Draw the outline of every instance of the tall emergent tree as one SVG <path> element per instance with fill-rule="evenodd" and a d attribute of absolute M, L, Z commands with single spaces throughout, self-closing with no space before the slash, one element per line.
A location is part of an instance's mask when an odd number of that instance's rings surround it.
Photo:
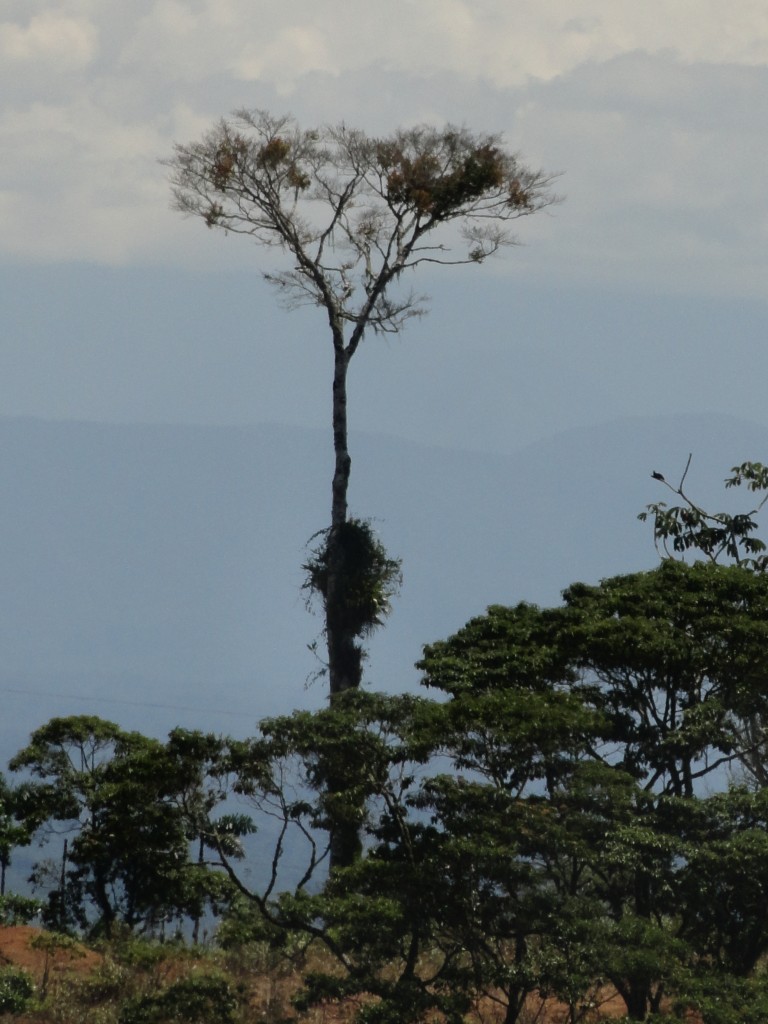
<path fill-rule="evenodd" d="M 509 223 L 551 204 L 550 176 L 529 169 L 503 147 L 500 137 L 473 133 L 463 128 L 416 127 L 379 139 L 341 125 L 304 131 L 289 117 L 274 117 L 262 111 L 242 110 L 221 121 L 198 142 L 177 146 L 169 164 L 176 209 L 226 233 L 243 234 L 281 254 L 274 269 L 265 274 L 290 308 L 306 304 L 320 306 L 327 321 L 333 351 L 332 420 L 335 458 L 330 524 L 306 567 L 308 589 L 323 600 L 331 697 L 361 684 L 362 639 L 381 622 L 399 579 L 399 562 L 388 557 L 366 522 L 349 516 L 348 495 L 351 461 L 348 443 L 347 370 L 366 333 L 398 333 L 409 319 L 424 312 L 424 299 L 403 285 L 403 273 L 424 264 L 480 263 L 514 240 Z"/>

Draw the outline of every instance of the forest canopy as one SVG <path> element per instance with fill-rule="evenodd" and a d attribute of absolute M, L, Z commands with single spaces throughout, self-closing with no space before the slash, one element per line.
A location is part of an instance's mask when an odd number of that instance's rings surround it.
<path fill-rule="evenodd" d="M 743 566 L 665 561 L 655 570 L 570 586 L 557 608 L 493 606 L 448 639 L 426 646 L 420 665 L 425 696 L 349 692 L 326 709 L 266 720 L 248 742 L 177 730 L 162 744 L 93 718 L 53 720 L 36 732 L 11 765 L 26 774 L 15 795 L 15 818 L 31 832 L 67 822 L 69 841 L 64 870 L 40 889 L 47 893 L 46 920 L 60 929 L 107 933 L 117 925 L 150 934 L 170 919 L 197 931 L 202 915 L 217 915 L 228 942 L 254 935 L 280 945 L 291 934 L 324 948 L 332 966 L 306 976 L 299 1008 L 364 994 L 377 1002 L 359 1010 L 359 1020 L 421 1021 L 433 1011 L 456 1023 L 481 999 L 494 1001 L 508 1024 L 522 1020 L 531 995 L 549 992 L 569 1007 L 570 1021 L 583 1020 L 607 981 L 622 995 L 630 1020 L 667 1019 L 695 1007 L 710 1024 L 729 1021 L 721 996 L 728 986 L 746 1019 L 758 1020 L 768 1001 L 762 965 L 768 946 L 768 793 L 753 768 L 765 755 L 761 726 L 768 711 L 768 576 Z M 351 865 L 327 871 L 329 837 L 341 821 L 362 833 L 362 851 Z M 247 866 L 255 856 L 263 868 L 257 884 Z"/>

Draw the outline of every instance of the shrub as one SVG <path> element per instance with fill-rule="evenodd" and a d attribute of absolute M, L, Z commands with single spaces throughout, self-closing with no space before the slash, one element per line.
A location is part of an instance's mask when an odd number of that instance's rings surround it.
<path fill-rule="evenodd" d="M 8 893 L 0 897 L 0 925 L 11 926 L 28 924 L 42 913 L 43 905 L 41 901 L 14 893 Z"/>
<path fill-rule="evenodd" d="M 19 1013 L 26 1009 L 34 994 L 34 985 L 28 973 L 21 969 L 10 967 L 0 968 L 0 1014 Z"/>
<path fill-rule="evenodd" d="M 119 1019 L 120 1024 L 210 1024 L 213 1020 L 218 1024 L 235 1024 L 235 1013 L 238 1007 L 238 998 L 225 976 L 212 974 L 181 979 L 159 994 L 147 995 L 129 1002 L 122 1008 Z"/>

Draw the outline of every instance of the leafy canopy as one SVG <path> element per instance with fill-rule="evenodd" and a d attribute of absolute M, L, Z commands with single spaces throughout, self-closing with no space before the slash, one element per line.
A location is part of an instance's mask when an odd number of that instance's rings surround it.
<path fill-rule="evenodd" d="M 654 541 L 657 549 L 666 558 L 680 556 L 690 551 L 698 551 L 709 561 L 716 562 L 727 559 L 736 564 L 761 572 L 768 569 L 768 559 L 765 542 L 754 535 L 758 525 L 756 518 L 768 499 L 768 467 L 758 462 L 746 462 L 731 468 L 731 475 L 724 480 L 726 489 L 744 486 L 753 493 L 766 492 L 754 508 L 740 513 L 709 512 L 691 498 L 684 488 L 692 458 L 690 454 L 678 485 L 670 484 L 660 472 L 653 472 L 652 477 L 664 484 L 682 503 L 671 506 L 664 502 L 651 503 L 637 516 L 641 521 L 652 520 Z"/>

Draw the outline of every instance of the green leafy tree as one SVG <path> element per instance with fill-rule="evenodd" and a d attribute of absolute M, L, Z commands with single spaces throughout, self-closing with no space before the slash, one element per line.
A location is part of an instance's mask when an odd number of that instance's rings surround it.
<path fill-rule="evenodd" d="M 192 939 L 198 942 L 201 920 L 207 909 L 217 915 L 229 905 L 233 892 L 225 873 L 210 869 L 220 867 L 219 848 L 232 860 L 242 860 L 244 856 L 243 839 L 256 829 L 247 815 L 233 811 L 221 812 L 222 805 L 228 795 L 230 785 L 226 762 L 227 740 L 214 735 L 177 728 L 172 730 L 161 752 L 153 756 L 146 766 L 150 785 L 154 778 L 159 799 L 180 822 L 190 849 L 191 863 L 185 864 L 177 908 L 193 919 Z"/>
<path fill-rule="evenodd" d="M 665 561 L 654 571 L 610 578 L 595 586 L 576 584 L 564 591 L 564 606 L 560 614 L 559 642 L 579 680 L 576 686 L 598 706 L 613 726 L 607 738 L 614 742 L 612 758 L 650 790 L 692 798 L 696 783 L 736 760 L 741 748 L 740 720 L 764 712 L 768 696 L 762 683 L 768 671 L 768 578 L 740 566 Z"/>
<path fill-rule="evenodd" d="M 19 819 L 23 812 L 21 801 L 22 794 L 15 788 L 10 785 L 4 775 L 0 772 L 0 898 L 4 897 L 6 892 L 6 875 L 11 863 L 12 852 L 15 848 L 29 845 L 31 838 L 30 829 Z"/>
<path fill-rule="evenodd" d="M 549 965 L 551 984 L 574 1008 L 580 983 L 593 969 L 610 978 L 625 999 L 630 1017 L 639 1021 L 659 1010 L 664 994 L 682 985 L 691 964 L 710 954 L 715 930 L 723 950 L 728 927 L 738 930 L 745 919 L 723 878 L 712 884 L 712 921 L 695 924 L 689 908 L 698 867 L 717 864 L 725 848 L 708 844 L 704 829 L 693 844 L 680 820 L 700 816 L 697 791 L 743 752 L 740 719 L 765 712 L 766 639 L 768 579 L 741 566 L 666 561 L 656 570 L 567 588 L 561 608 L 539 610 L 527 604 L 508 609 L 495 607 L 447 640 L 427 647 L 421 664 L 427 684 L 448 691 L 457 706 L 477 695 L 497 693 L 500 708 L 538 694 L 567 694 L 596 715 L 596 729 L 574 766 L 559 732 L 546 767 L 538 824 L 526 830 L 532 837 L 529 848 L 519 840 L 521 854 L 538 866 L 564 912 L 553 915 L 557 928 L 547 927 L 545 914 L 526 942 Z M 511 796 L 519 782 L 512 774 L 505 779 L 496 762 L 515 764 L 503 747 L 466 763 Z M 759 856 L 745 857 L 740 891 L 762 886 Z M 730 848 L 760 849 L 760 826 L 754 826 Z M 515 714 L 524 738 L 531 718 L 521 709 Z M 746 960 L 763 947 L 759 928 Z M 729 805 L 733 821 L 739 820 L 735 805 Z M 472 730 L 463 744 L 472 750 Z M 681 808 L 676 819 L 669 807 Z"/>
<path fill-rule="evenodd" d="M 249 896 L 273 928 L 299 931 L 330 950 L 338 969 L 309 976 L 301 1003 L 307 1006 L 366 992 L 379 998 L 359 1019 L 415 1021 L 434 1010 L 457 1022 L 475 1000 L 495 999 L 507 1024 L 519 1020 L 532 993 L 550 993 L 567 1002 L 571 1022 L 583 1019 L 598 998 L 599 979 L 609 979 L 623 996 L 631 1020 L 660 1015 L 663 1000 L 686 991 L 706 963 L 727 960 L 747 978 L 765 947 L 759 900 L 750 916 L 747 905 L 750 886 L 762 888 L 762 826 L 757 809 L 733 792 L 706 806 L 698 793 L 739 754 L 738 719 L 764 710 L 768 579 L 743 567 L 669 562 L 655 570 L 567 588 L 560 608 L 494 607 L 447 640 L 426 647 L 421 666 L 426 684 L 449 697 L 440 702 L 350 692 L 322 712 L 268 721 L 259 737 L 231 753 L 238 786 L 283 822 L 268 889 Z M 363 839 L 360 853 L 318 888 L 310 885 L 326 853 L 313 837 L 331 821 L 347 821 Z M 304 839 L 308 863 L 297 887 L 280 893 L 277 867 L 292 833 Z M 695 911 L 698 878 L 711 901 Z M 744 872 L 727 871 L 728 858 L 739 858 Z M 745 928 L 743 950 L 735 937 Z M 345 783 L 328 787 L 329 776 Z"/>
<path fill-rule="evenodd" d="M 43 829 L 47 835 L 58 832 L 65 834 L 62 862 L 56 885 L 49 894 L 48 922 L 62 929 L 84 923 L 79 876 L 66 877 L 71 834 L 83 833 L 83 845 L 88 846 L 88 834 L 94 825 L 93 806 L 98 797 L 106 766 L 113 755 L 133 739 L 114 724 L 91 715 L 54 719 L 33 733 L 29 744 L 10 761 L 12 771 L 23 770 L 32 776 L 33 782 L 21 785 L 25 821 L 31 829 Z M 108 930 L 114 916 L 107 879 L 97 869 L 92 880 L 92 894 Z M 42 880 L 42 872 L 37 869 L 32 879 Z"/>
<path fill-rule="evenodd" d="M 732 787 L 728 791 L 685 802 L 673 801 L 664 808 L 665 828 L 683 838 L 685 857 L 678 863 L 676 883 L 679 892 L 681 932 L 696 949 L 701 963 L 718 965 L 732 977 L 750 978 L 768 951 L 768 791 Z"/>
<path fill-rule="evenodd" d="M 233 750 L 240 789 L 254 799 L 259 810 L 281 816 L 285 827 L 274 847 L 273 880 L 263 892 L 249 892 L 232 865 L 232 878 L 274 929 L 299 932 L 327 947 L 337 968 L 309 975 L 299 1003 L 305 1007 L 365 993 L 376 995 L 377 1004 L 362 1008 L 359 1020 L 419 1021 L 432 1010 L 457 1023 L 480 996 L 497 999 L 510 1023 L 518 1018 L 529 993 L 553 981 L 553 969 L 541 967 L 540 923 L 560 899 L 533 856 L 533 838 L 547 821 L 541 785 L 564 785 L 595 732 L 598 716 L 575 696 L 543 690 L 501 699 L 499 692 L 467 693 L 450 703 L 350 691 L 323 711 L 267 721 L 259 738 Z M 347 868 L 337 868 L 320 888 L 309 884 L 325 857 L 311 836 L 348 814 L 364 839 L 362 852 Z M 288 832 L 304 837 L 307 867 L 292 891 L 278 891 L 278 861 L 292 844 Z M 329 790 L 326 779 L 339 763 L 346 766 L 345 789 Z M 281 803 L 295 785 L 296 800 Z"/>
<path fill-rule="evenodd" d="M 578 1019 L 579 1007 L 589 1002 L 600 970 L 596 930 L 603 915 L 583 886 L 584 862 L 604 838 L 602 829 L 584 827 L 591 820 L 582 801 L 568 802 L 565 793 L 572 793 L 590 752 L 607 725 L 572 687 L 577 677 L 557 642 L 557 612 L 522 603 L 512 609 L 494 605 L 447 640 L 426 646 L 421 666 L 424 683 L 451 696 L 443 708 L 447 728 L 442 743 L 455 771 L 426 784 L 421 798 L 439 824 L 444 855 L 455 862 L 449 876 L 471 881 L 461 903 L 461 945 L 469 958 L 474 993 L 501 1004 L 507 1024 L 519 1019 L 532 992 L 552 992 L 569 1004 L 573 1020 Z M 573 831 L 574 822 L 580 827 L 581 839 Z"/>
<path fill-rule="evenodd" d="M 367 993 L 358 1020 L 416 1022 L 433 1012 L 457 1023 L 480 1000 L 495 1000 L 506 1024 L 521 1020 L 533 993 L 556 996 L 567 1004 L 570 1024 L 589 1018 L 607 978 L 622 994 L 631 1020 L 659 1019 L 669 998 L 689 1007 L 713 1005 L 718 970 L 744 978 L 744 1000 L 760 998 L 754 970 L 766 951 L 763 903 L 749 894 L 764 891 L 765 821 L 760 794 L 735 790 L 704 799 L 702 786 L 715 787 L 740 751 L 739 717 L 764 711 L 768 577 L 738 566 L 668 561 L 654 571 L 569 587 L 559 608 L 494 607 L 448 639 L 426 647 L 421 665 L 426 685 L 443 692 L 441 701 L 347 691 L 324 710 L 265 721 L 255 739 L 229 745 L 222 764 L 255 813 L 278 822 L 266 885 L 252 890 L 212 829 L 229 880 L 264 920 L 264 935 L 297 934 L 324 946 L 336 966 L 307 975 L 298 1005 L 308 1007 Z M 360 849 L 326 877 L 327 832 L 339 821 L 362 839 Z M 285 886 L 288 859 L 294 884 Z"/>
<path fill-rule="evenodd" d="M 14 893 L 9 893 L 0 897 L 0 925 L 9 926 L 28 924 L 41 915 L 44 906 L 40 900 Z"/>
<path fill-rule="evenodd" d="M 692 797 L 695 783 L 716 769 L 733 762 L 741 748 L 740 719 L 762 711 L 767 700 L 762 682 L 768 670 L 768 579 L 739 566 L 665 561 L 654 571 L 610 578 L 595 586 L 575 584 L 565 590 L 563 607 L 542 610 L 525 604 L 512 608 L 492 607 L 485 616 L 472 620 L 449 640 L 426 646 L 421 666 L 426 684 L 456 696 L 497 689 L 502 694 L 569 692 L 600 712 L 605 722 L 602 746 L 595 746 L 593 756 L 627 770 L 647 790 Z"/>
<path fill-rule="evenodd" d="M 673 485 L 657 470 L 651 475 L 666 487 L 678 498 L 680 503 L 670 506 L 665 502 L 651 503 L 637 516 L 641 521 L 652 520 L 654 542 L 660 554 L 666 558 L 680 557 L 687 552 L 698 552 L 711 562 L 727 561 L 758 571 L 764 571 L 768 566 L 765 543 L 753 534 L 759 527 L 756 519 L 768 499 L 768 492 L 749 510 L 736 513 L 721 512 L 713 513 L 706 510 L 685 491 L 687 477 L 692 459 L 690 454 L 679 483 Z M 731 468 L 731 475 L 724 480 L 726 488 L 744 487 L 756 494 L 768 491 L 768 467 L 758 462 L 746 462 Z"/>
<path fill-rule="evenodd" d="M 225 897 L 220 879 L 212 875 L 207 864 L 190 858 L 190 843 L 209 833 L 208 817 L 224 795 L 220 780 L 207 773 L 220 743 L 212 737 L 175 731 L 167 745 L 92 716 L 53 719 L 34 733 L 29 744 L 10 762 L 13 770 L 26 770 L 33 779 L 23 787 L 28 825 L 68 836 L 61 869 L 49 897 L 48 920 L 59 927 L 76 926 L 110 934 L 116 921 L 132 928 L 153 929 L 162 919 L 187 916 L 199 921 L 205 902 Z M 237 855 L 235 844 L 230 842 L 230 854 Z"/>
<path fill-rule="evenodd" d="M 260 737 L 232 748 L 232 763 L 238 777 L 237 788 L 251 799 L 255 812 L 280 819 L 284 824 L 274 842 L 271 878 L 260 891 L 247 888 L 235 865 L 228 865 L 234 883 L 260 912 L 271 931 L 302 934 L 308 941 L 322 944 L 335 962 L 335 969 L 309 975 L 298 1005 L 306 1007 L 365 993 L 378 997 L 378 1004 L 362 1008 L 358 1019 L 417 1021 L 430 1009 L 439 1010 L 456 1022 L 467 1005 L 465 992 L 452 981 L 452 959 L 444 954 L 429 964 L 426 955 L 434 950 L 435 909 L 446 904 L 439 864 L 428 857 L 424 826 L 413 819 L 411 802 L 417 779 L 434 753 L 441 710 L 435 702 L 409 697 L 389 697 L 350 690 L 323 711 L 264 721 Z M 328 819 L 352 823 L 365 840 L 363 852 L 346 867 L 338 867 L 318 886 L 329 848 L 317 838 L 328 830 Z M 307 858 L 290 889 L 280 889 L 282 860 L 289 856 L 296 871 L 296 849 L 300 838 Z M 339 777 L 342 764 L 346 770 L 344 787 L 328 787 L 328 776 Z"/>
<path fill-rule="evenodd" d="M 692 458 L 690 454 L 678 485 L 670 484 L 659 471 L 651 474 L 679 499 L 679 503 L 671 506 L 664 502 L 651 503 L 638 517 L 641 521 L 652 520 L 654 541 L 658 552 L 666 559 L 681 558 L 687 553 L 700 554 L 705 560 L 715 563 L 739 565 L 757 572 L 764 572 L 768 567 L 765 542 L 755 534 L 759 527 L 757 518 L 768 499 L 768 467 L 758 462 L 746 462 L 731 468 L 731 475 L 724 480 L 726 489 L 744 487 L 755 495 L 763 495 L 752 508 L 735 513 L 725 512 L 711 513 L 691 497 L 685 487 Z M 747 775 L 759 786 L 768 786 L 768 731 L 762 715 L 750 715 L 740 720 L 742 765 Z"/>
<path fill-rule="evenodd" d="M 703 961 L 683 984 L 681 992 L 674 1001 L 674 1009 L 680 1015 L 671 1018 L 673 1024 L 678 1021 L 685 1024 L 692 1019 L 699 1019 L 705 1024 L 762 1024 L 768 1017 L 768 978 L 764 970 L 746 978 L 732 975 L 721 969 L 714 963 Z"/>
<path fill-rule="evenodd" d="M 738 718 L 765 705 L 768 578 L 743 567 L 669 561 L 654 570 L 566 589 L 561 607 L 493 607 L 447 640 L 427 646 L 421 665 L 425 683 L 448 698 L 438 701 L 349 692 L 326 711 L 265 722 L 262 735 L 244 746 L 237 770 L 240 786 L 280 807 L 286 831 L 304 835 L 310 855 L 300 885 L 288 893 L 277 886 L 251 897 L 272 927 L 298 931 L 331 951 L 337 969 L 307 976 L 301 1007 L 367 992 L 379 1001 L 360 1010 L 360 1021 L 418 1021 L 432 1011 L 458 1022 L 477 999 L 495 999 L 507 1024 L 520 1020 L 533 993 L 551 994 L 566 1002 L 570 1023 L 588 1019 L 599 1000 L 601 978 L 622 993 L 631 1020 L 662 1020 L 669 997 L 696 1007 L 693 991 L 713 991 L 719 965 L 751 982 L 765 948 L 760 900 L 750 909 L 749 894 L 763 891 L 765 829 L 758 797 L 731 792 L 708 801 L 700 796 L 701 785 L 715 786 L 739 752 Z M 360 855 L 319 888 L 307 885 L 325 855 L 310 839 L 332 819 L 348 819 L 362 838 Z M 352 781 L 345 792 L 328 790 L 328 776 L 347 765 Z M 285 802 L 288 775 L 297 779 L 296 800 Z M 712 897 L 703 908 L 697 894 L 698 879 Z"/>

